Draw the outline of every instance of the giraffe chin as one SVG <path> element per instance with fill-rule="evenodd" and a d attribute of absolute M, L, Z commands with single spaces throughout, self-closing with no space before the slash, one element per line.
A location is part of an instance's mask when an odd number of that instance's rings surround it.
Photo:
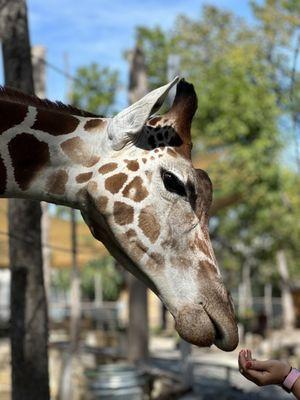
<path fill-rule="evenodd" d="M 238 346 L 238 336 L 236 327 L 234 325 L 229 325 L 227 329 L 219 323 L 214 320 L 205 310 L 202 305 L 194 305 L 193 307 L 189 306 L 185 306 L 174 316 L 175 320 L 175 327 L 180 336 L 189 343 L 202 347 L 209 347 L 214 344 L 223 351 L 232 351 Z"/>

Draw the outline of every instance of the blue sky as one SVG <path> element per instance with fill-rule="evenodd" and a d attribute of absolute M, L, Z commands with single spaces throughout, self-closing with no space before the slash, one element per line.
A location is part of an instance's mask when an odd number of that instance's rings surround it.
<path fill-rule="evenodd" d="M 167 29 L 172 26 L 178 14 L 183 13 L 192 17 L 200 15 L 202 5 L 208 1 L 200 0 L 115 0 L 87 0 L 83 1 L 69 0 L 28 0 L 29 18 L 31 41 L 33 45 L 37 44 L 44 45 L 47 50 L 47 61 L 64 70 L 64 53 L 68 54 L 71 74 L 75 74 L 76 67 L 94 62 L 120 70 L 123 87 L 118 95 L 118 108 L 126 105 L 125 89 L 127 82 L 128 67 L 126 62 L 123 58 L 124 51 L 133 47 L 135 27 L 141 25 L 152 27 L 156 25 L 160 25 Z M 47 96 L 51 99 L 65 100 L 66 86 L 65 78 L 49 68 L 47 68 Z M 246 19 L 251 19 L 251 13 L 247 0 L 215 0 L 208 3 L 233 11 Z"/>
<path fill-rule="evenodd" d="M 140 25 L 151 27 L 159 25 L 166 29 L 172 28 L 178 14 L 184 14 L 194 18 L 200 16 L 202 5 L 211 4 L 230 11 L 250 22 L 252 21 L 252 15 L 248 0 L 94 0 L 87 0 L 83 1 L 73 0 L 27 0 L 29 16 L 29 26 L 32 45 L 42 45 L 46 47 L 46 57 L 48 62 L 63 70 L 65 68 L 64 55 L 68 53 L 70 73 L 74 76 L 76 69 L 80 66 L 96 62 L 104 66 L 108 66 L 119 70 L 121 78 L 121 87 L 118 94 L 117 103 L 117 109 L 123 109 L 127 104 L 126 88 L 128 73 L 128 66 L 123 57 L 124 51 L 133 47 L 135 36 L 135 26 Z M 50 68 L 47 68 L 47 97 L 54 100 L 66 101 L 67 82 L 65 77 Z M 0 66 L 0 83 L 4 83 Z M 285 154 L 291 155 L 291 151 L 287 150 Z"/>

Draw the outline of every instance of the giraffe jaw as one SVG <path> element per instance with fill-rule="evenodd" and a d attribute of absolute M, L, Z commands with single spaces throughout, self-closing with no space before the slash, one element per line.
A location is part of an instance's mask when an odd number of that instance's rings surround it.
<path fill-rule="evenodd" d="M 89 198 L 88 200 L 90 213 L 81 212 L 94 237 L 102 242 L 108 250 L 125 268 L 139 279 L 159 297 L 169 310 L 175 319 L 175 327 L 180 336 L 187 341 L 200 347 L 207 347 L 214 344 L 222 350 L 227 351 L 232 351 L 237 347 L 238 341 L 237 327 L 234 316 L 234 312 L 232 302 L 221 281 L 217 284 L 216 293 L 219 293 L 216 304 L 208 300 L 209 294 L 200 296 L 201 302 L 197 304 L 193 303 L 184 305 L 178 309 L 172 305 L 161 291 L 156 283 L 132 260 L 120 246 L 109 226 L 105 218 L 99 213 Z M 94 214 L 95 218 L 90 219 L 88 215 Z M 228 310 L 228 302 L 230 306 Z"/>
<path fill-rule="evenodd" d="M 121 265 L 140 280 L 159 297 L 159 291 L 157 287 L 154 283 L 133 261 L 124 251 L 120 246 L 109 226 L 105 218 L 98 212 L 93 203 L 89 197 L 87 197 L 86 201 L 89 207 L 89 213 L 86 213 L 81 210 L 82 217 L 88 226 L 93 236 L 98 240 L 103 243 L 106 248 Z M 96 218 L 90 219 L 89 215 L 95 216 Z"/>
<path fill-rule="evenodd" d="M 89 225 L 93 235 L 104 244 L 108 250 L 125 268 L 139 279 L 159 297 L 169 310 L 175 319 L 175 328 L 181 337 L 185 340 L 200 347 L 207 347 L 214 344 L 223 351 L 232 351 L 237 347 L 238 341 L 238 336 L 236 324 L 232 319 L 224 326 L 229 326 L 229 329 L 225 328 L 219 320 L 202 305 L 188 306 L 183 307 L 179 312 L 173 312 L 173 308 L 168 306 L 168 301 L 165 300 L 157 286 L 132 260 L 123 250 L 119 245 L 114 236 L 108 227 L 106 222 L 103 218 L 102 224 L 92 227 Z"/>

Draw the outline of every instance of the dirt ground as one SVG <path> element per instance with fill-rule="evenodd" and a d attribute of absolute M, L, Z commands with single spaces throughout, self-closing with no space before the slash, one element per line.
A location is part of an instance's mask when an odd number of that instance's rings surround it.
<path fill-rule="evenodd" d="M 192 346 L 190 361 L 193 367 L 193 391 L 183 396 L 180 400 L 251 400 L 270 399 L 275 400 L 290 399 L 291 397 L 280 388 L 275 386 L 260 388 L 245 379 L 238 371 L 237 359 L 240 346 L 236 351 L 228 353 L 220 351 L 214 347 L 210 349 L 200 349 Z M 257 358 L 261 359 L 274 358 L 288 358 L 293 366 L 300 368 L 300 330 L 289 332 L 274 332 L 265 342 L 253 337 L 248 338 L 244 346 L 253 349 Z M 151 364 L 167 371 L 182 374 L 182 365 L 180 361 L 180 353 L 176 346 L 174 338 L 152 337 L 150 342 Z M 10 400 L 10 352 L 8 339 L 0 339 L 0 400 Z M 52 349 L 50 353 L 50 371 L 52 400 L 57 399 L 61 362 L 60 352 Z M 88 366 L 95 364 L 95 358 L 86 355 L 83 359 Z"/>

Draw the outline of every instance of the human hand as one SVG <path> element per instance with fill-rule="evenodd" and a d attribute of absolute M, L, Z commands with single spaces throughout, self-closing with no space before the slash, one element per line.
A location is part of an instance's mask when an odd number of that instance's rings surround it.
<path fill-rule="evenodd" d="M 242 375 L 259 386 L 262 386 L 274 384 L 282 384 L 284 380 L 291 370 L 291 366 L 287 362 L 283 361 L 276 360 L 258 361 L 252 358 L 251 350 L 242 350 L 239 354 L 239 369 Z"/>

